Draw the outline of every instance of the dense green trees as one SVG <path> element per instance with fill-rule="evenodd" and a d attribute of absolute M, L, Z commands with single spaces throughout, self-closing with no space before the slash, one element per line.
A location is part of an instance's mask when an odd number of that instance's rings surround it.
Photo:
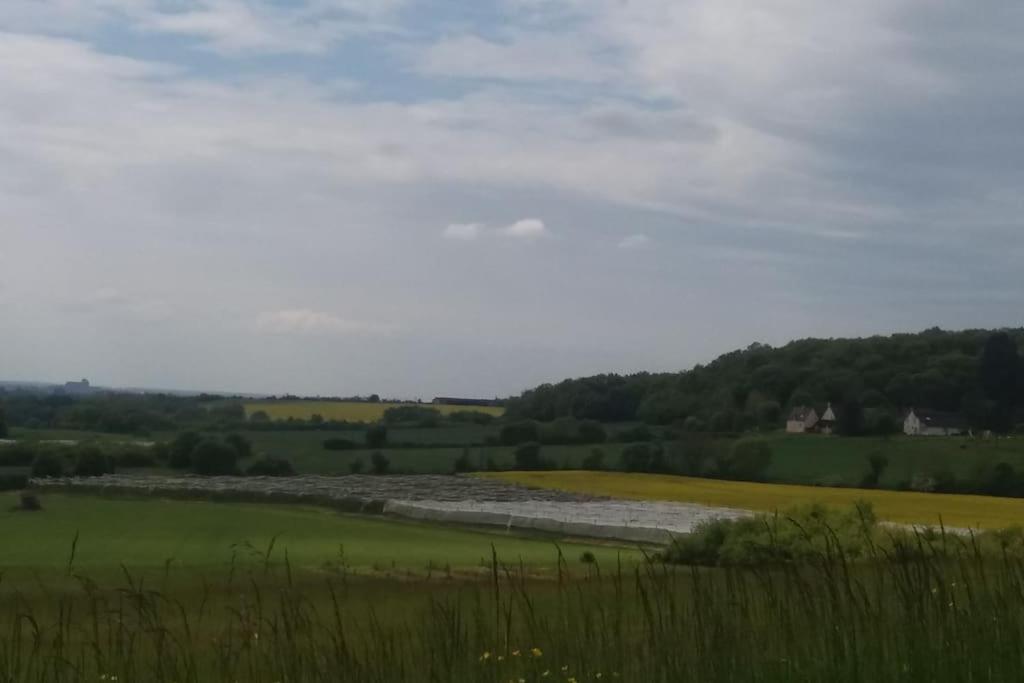
<path fill-rule="evenodd" d="M 567 417 L 605 421 L 642 421 L 652 424 L 672 424 L 693 432 L 699 427 L 719 432 L 743 431 L 774 423 L 777 427 L 785 413 L 795 405 L 851 402 L 862 407 L 861 425 L 847 425 L 857 431 L 881 429 L 889 431 L 907 408 L 921 407 L 963 414 L 977 428 L 1009 429 L 1012 423 L 1023 421 L 1016 412 L 1024 403 L 1024 384 L 1020 350 L 1024 343 L 1024 329 L 997 331 L 974 330 L 954 332 L 933 329 L 918 333 L 856 339 L 804 339 L 776 348 L 760 344 L 722 355 L 712 363 L 679 373 L 619 375 L 601 375 L 542 385 L 508 401 L 509 417 L 546 421 Z"/>
<path fill-rule="evenodd" d="M 0 401 L 0 439 L 7 438 L 8 434 L 8 429 L 6 421 L 6 417 L 3 403 Z"/>

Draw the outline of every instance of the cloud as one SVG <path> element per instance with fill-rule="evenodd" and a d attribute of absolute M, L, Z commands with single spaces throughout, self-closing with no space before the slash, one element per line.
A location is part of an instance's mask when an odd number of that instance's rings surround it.
<path fill-rule="evenodd" d="M 476 240 L 480 236 L 483 225 L 479 223 L 454 223 L 448 225 L 441 235 L 446 239 L 468 241 Z"/>
<path fill-rule="evenodd" d="M 394 326 L 371 322 L 347 319 L 327 312 L 305 309 L 287 309 L 283 310 L 262 312 L 256 317 L 256 326 L 259 331 L 277 334 L 312 334 L 349 335 L 383 334 L 394 330 Z"/>
<path fill-rule="evenodd" d="M 550 235 L 544 222 L 538 219 L 532 218 L 528 218 L 519 220 L 501 229 L 501 233 L 509 237 L 524 240 L 530 241 L 546 237 Z"/>
<path fill-rule="evenodd" d="M 650 240 L 646 235 L 637 233 L 625 237 L 618 243 L 618 247 L 624 249 L 637 249 L 645 247 L 650 244 Z"/>

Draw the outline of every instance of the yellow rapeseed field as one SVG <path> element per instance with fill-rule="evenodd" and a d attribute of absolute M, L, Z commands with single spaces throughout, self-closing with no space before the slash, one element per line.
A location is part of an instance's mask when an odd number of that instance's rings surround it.
<path fill-rule="evenodd" d="M 246 415 L 251 416 L 254 412 L 261 411 L 265 412 L 274 420 L 291 418 L 307 420 L 315 414 L 322 416 L 325 420 L 332 420 L 356 422 L 372 422 L 381 419 L 388 408 L 405 405 L 418 405 L 412 404 L 327 401 L 253 401 L 245 404 Z M 504 412 L 503 408 L 495 407 L 448 405 L 418 404 L 422 407 L 435 409 L 444 414 L 460 411 L 471 411 L 484 412 L 498 417 Z"/>
<path fill-rule="evenodd" d="M 847 506 L 860 499 L 871 502 L 880 518 L 892 522 L 937 525 L 940 521 L 947 526 L 989 529 L 1024 524 L 1024 499 L 1000 498 L 984 496 L 944 494 L 751 483 L 665 475 L 578 471 L 486 473 L 479 476 L 498 478 L 529 486 L 629 499 L 688 502 L 764 511 L 780 510 L 799 504 L 817 502 L 829 505 Z"/>

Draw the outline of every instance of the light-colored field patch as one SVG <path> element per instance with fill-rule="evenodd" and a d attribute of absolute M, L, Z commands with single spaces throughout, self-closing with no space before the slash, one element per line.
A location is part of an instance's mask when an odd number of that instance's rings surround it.
<path fill-rule="evenodd" d="M 357 422 L 374 422 L 380 420 L 389 408 L 405 406 L 413 406 L 434 409 L 444 415 L 464 411 L 482 412 L 496 417 L 504 414 L 504 408 L 489 406 L 449 405 L 357 402 L 325 401 L 257 401 L 244 404 L 247 418 L 257 411 L 264 411 L 272 420 L 286 420 L 290 418 L 308 421 L 313 415 L 319 415 L 326 420 Z"/>
<path fill-rule="evenodd" d="M 1003 498 L 980 496 L 750 483 L 663 475 L 604 472 L 558 471 L 554 472 L 518 472 L 490 473 L 479 475 L 534 487 L 633 500 L 655 500 L 696 503 L 719 507 L 772 511 L 812 502 L 846 507 L 861 499 L 870 502 L 881 519 L 897 523 L 935 525 L 940 523 L 955 527 L 989 529 L 1024 524 L 1024 499 Z"/>

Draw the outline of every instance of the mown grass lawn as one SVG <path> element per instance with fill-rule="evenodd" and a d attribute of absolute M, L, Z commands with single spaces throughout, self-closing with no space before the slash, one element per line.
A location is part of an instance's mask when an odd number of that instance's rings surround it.
<path fill-rule="evenodd" d="M 170 559 L 176 566 L 201 568 L 224 567 L 233 560 L 259 562 L 275 537 L 273 561 L 283 562 L 285 549 L 293 566 L 312 568 L 342 561 L 353 569 L 405 569 L 421 572 L 432 564 L 434 568 L 473 568 L 490 563 L 493 543 L 502 562 L 522 563 L 540 570 L 557 566 L 557 552 L 554 541 L 538 537 L 521 537 L 463 529 L 340 514 L 322 508 L 277 504 L 246 504 L 148 499 L 113 499 L 93 496 L 41 493 L 42 512 L 11 511 L 17 497 L 13 494 L 0 495 L 0 538 L 5 539 L 0 568 L 60 569 L 67 565 L 73 539 L 78 535 L 74 565 L 87 569 L 161 567 Z M 583 550 L 590 550 L 598 558 L 613 565 L 621 549 L 608 546 L 592 546 L 570 543 L 561 545 L 569 562 L 576 562 Z"/>
<path fill-rule="evenodd" d="M 818 502 L 829 505 L 848 506 L 859 500 L 871 501 L 879 518 L 893 522 L 936 525 L 940 522 L 948 526 L 990 529 L 1024 524 L 1024 499 L 1000 498 L 984 496 L 943 494 L 739 482 L 665 475 L 607 472 L 548 471 L 487 473 L 480 476 L 497 478 L 529 486 L 629 499 L 687 502 L 764 511 L 782 510 L 795 505 Z"/>

